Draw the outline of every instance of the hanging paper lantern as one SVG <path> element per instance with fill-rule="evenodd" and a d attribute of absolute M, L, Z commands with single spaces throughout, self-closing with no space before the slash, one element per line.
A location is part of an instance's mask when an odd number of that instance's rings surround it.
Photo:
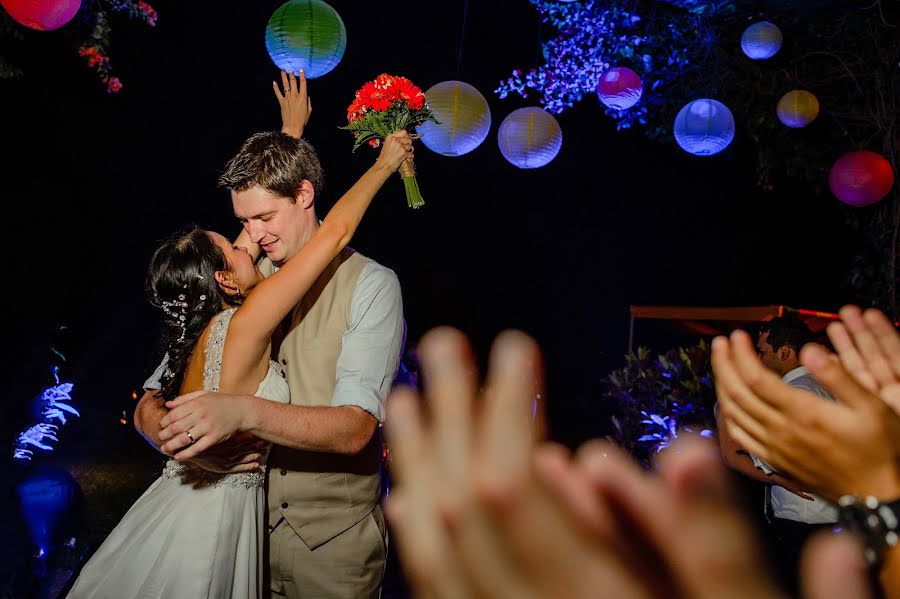
<path fill-rule="evenodd" d="M 888 160 L 881 155 L 874 152 L 864 150 L 847 153 L 834 163 L 829 174 L 829 186 L 833 194 L 841 201 L 851 206 L 860 207 L 876 203 L 884 198 L 890 190 L 894 182 L 894 173 Z"/>
<path fill-rule="evenodd" d="M 735 125 L 732 113 L 723 103 L 713 99 L 699 99 L 688 103 L 681 109 L 676 117 L 673 128 L 675 137 L 679 146 L 689 153 L 701 156 L 714 155 L 725 149 L 733 141 Z"/>
<path fill-rule="evenodd" d="M 781 122 L 787 126 L 793 128 L 801 128 L 806 126 L 813 122 L 817 116 L 819 111 L 819 103 L 815 95 L 805 90 L 792 90 L 784 95 L 778 102 L 776 112 Z"/>
<path fill-rule="evenodd" d="M 423 143 L 434 152 L 447 156 L 459 156 L 470 152 L 479 146 L 488 135 L 491 124 L 491 113 L 486 99 L 476 88 L 462 81 L 451 80 L 437 83 L 425 92 L 426 100 L 440 124 L 429 122 L 420 125 L 417 129 Z"/>
<path fill-rule="evenodd" d="M 773 23 L 766 21 L 761 21 L 753 24 L 746 28 L 741 37 L 741 47 L 746 56 L 754 60 L 764 60 L 773 57 L 781 48 L 783 39 L 781 30 Z"/>
<path fill-rule="evenodd" d="M 297 73 L 304 69 L 307 79 L 313 79 L 333 70 L 341 60 L 346 48 L 346 31 L 343 22 L 338 14 L 331 6 L 320 0 L 290 0 L 275 11 L 267 24 L 265 41 L 267 50 L 274 63 L 282 70 Z"/>
<path fill-rule="evenodd" d="M 15 21 L 25 26 L 36 30 L 45 31 L 58 29 L 73 19 L 80 7 L 80 0 L 0 0 L 3 7 Z"/>
<path fill-rule="evenodd" d="M 561 128 L 555 118 L 543 109 L 536 107 L 528 107 L 513 111 L 501 123 L 498 133 L 498 144 L 501 152 L 506 159 L 517 167 L 525 169 L 537 168 L 546 165 L 554 159 L 561 148 L 562 138 Z"/>
<path fill-rule="evenodd" d="M 618 110 L 628 109 L 637 103 L 641 97 L 643 88 L 641 79 L 633 69 L 625 67 L 614 67 L 603 74 L 596 89 L 600 101 L 607 107 Z"/>

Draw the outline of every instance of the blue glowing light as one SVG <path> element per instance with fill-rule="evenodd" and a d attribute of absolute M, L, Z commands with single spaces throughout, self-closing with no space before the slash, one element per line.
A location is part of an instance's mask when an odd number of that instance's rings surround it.
<path fill-rule="evenodd" d="M 726 148 L 734 138 L 735 125 L 732 113 L 723 103 L 713 99 L 700 99 L 689 102 L 681 109 L 675 119 L 673 129 L 676 141 L 680 147 L 689 153 L 700 156 L 707 156 L 717 154 Z"/>
<path fill-rule="evenodd" d="M 65 517 L 81 496 L 80 488 L 72 476 L 64 468 L 39 466 L 16 485 L 16 492 L 22 512 L 36 550 L 35 557 L 43 557 L 54 543 L 65 521 Z"/>
<path fill-rule="evenodd" d="M 67 415 L 79 417 L 80 413 L 68 403 L 72 401 L 71 392 L 74 384 L 69 382 L 60 383 L 58 367 L 54 366 L 52 371 L 56 384 L 45 389 L 36 400 L 38 407 L 38 413 L 43 422 L 38 422 L 19 434 L 13 456 L 15 460 L 30 461 L 35 450 L 53 451 L 52 443 L 58 441 L 57 433 L 60 425 L 67 424 Z"/>

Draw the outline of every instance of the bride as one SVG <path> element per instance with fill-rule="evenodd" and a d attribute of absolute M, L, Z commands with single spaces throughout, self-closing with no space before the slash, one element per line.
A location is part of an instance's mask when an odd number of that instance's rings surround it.
<path fill-rule="evenodd" d="M 333 207 L 311 240 L 275 273 L 264 280 L 248 248 L 230 244 L 221 234 L 196 229 L 158 248 L 151 261 L 147 283 L 153 301 L 163 309 L 171 332 L 168 363 L 160 392 L 163 402 L 194 390 L 234 392 L 258 380 L 257 396 L 284 403 L 289 401 L 289 389 L 277 364 L 270 360 L 271 335 L 282 320 L 349 241 L 376 192 L 413 150 L 409 134 L 401 130 L 388 136 L 375 163 Z M 264 517 L 264 469 L 236 474 L 213 474 L 190 464 L 168 460 L 163 473 L 134 504 L 83 569 L 68 596 L 72 598 L 249 598 L 261 596 L 262 548 Z"/>

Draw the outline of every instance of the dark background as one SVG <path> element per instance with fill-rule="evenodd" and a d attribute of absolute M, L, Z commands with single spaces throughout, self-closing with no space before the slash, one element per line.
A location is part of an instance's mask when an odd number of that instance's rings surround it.
<path fill-rule="evenodd" d="M 315 110 L 305 135 L 317 149 L 326 171 L 326 190 L 318 202 L 320 218 L 376 157 L 367 147 L 352 155 L 350 134 L 338 130 L 355 89 L 382 72 L 406 75 L 424 89 L 446 79 L 461 79 L 477 87 L 488 100 L 494 117 L 490 136 L 475 152 L 451 159 L 418 146 L 416 161 L 426 206 L 417 212 L 407 208 L 399 178 L 388 183 L 371 208 L 352 246 L 396 271 L 403 287 L 410 345 L 432 326 L 450 324 L 468 333 L 483 360 L 496 333 L 514 326 L 535 335 L 545 352 L 552 435 L 570 444 L 608 430 L 599 396 L 602 376 L 621 363 L 627 345 L 629 304 L 721 306 L 779 304 L 830 311 L 853 299 L 843 281 L 857 243 L 832 196 L 816 196 L 802 184 L 783 181 L 768 195 L 755 189 L 754 151 L 739 125 L 734 144 L 719 156 L 699 158 L 643 137 L 639 131 L 618 132 L 594 96 L 558 117 L 563 133 L 563 149 L 549 166 L 529 171 L 513 167 L 499 154 L 495 131 L 513 109 L 538 103 L 537 97 L 500 99 L 492 92 L 513 68 L 531 68 L 540 55 L 538 14 L 526 0 L 470 0 L 464 22 L 464 0 L 366 2 L 329 0 L 345 20 L 349 45 L 337 69 L 309 84 Z M 71 330 L 60 339 L 83 417 L 61 435 L 60 450 L 107 453 L 142 446 L 130 425 L 132 395 L 159 358 L 158 315 L 145 300 L 143 280 L 152 250 L 171 234 L 193 223 L 231 235 L 237 232 L 227 193 L 214 187 L 220 168 L 249 134 L 281 125 L 270 82 L 279 76 L 264 47 L 264 26 L 279 2 L 182 2 L 157 0 L 158 26 L 152 29 L 119 15 L 112 16 L 111 61 L 125 88 L 109 96 L 72 47 L 70 32 L 27 32 L 23 55 L 15 57 L 26 73 L 22 79 L 1 82 L 3 128 L 2 191 L 6 265 L 2 270 L 3 336 L 1 432 L 10 437 L 28 423 L 27 402 L 45 385 L 55 327 L 65 323 Z M 636 337 L 662 351 L 670 340 L 647 324 Z M 124 409 L 129 426 L 118 423 Z"/>

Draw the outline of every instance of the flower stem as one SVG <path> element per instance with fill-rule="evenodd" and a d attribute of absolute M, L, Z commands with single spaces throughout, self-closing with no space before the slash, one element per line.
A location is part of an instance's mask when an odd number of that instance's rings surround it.
<path fill-rule="evenodd" d="M 415 176 L 410 177 L 403 177 L 404 187 L 405 185 L 406 195 L 409 207 L 416 209 L 424 205 L 424 201 L 420 192 Z"/>
<path fill-rule="evenodd" d="M 401 164 L 399 171 L 404 183 L 408 204 L 412 208 L 418 208 L 424 205 L 424 201 L 420 192 L 415 175 L 414 165 L 412 160 L 408 159 Z"/>

